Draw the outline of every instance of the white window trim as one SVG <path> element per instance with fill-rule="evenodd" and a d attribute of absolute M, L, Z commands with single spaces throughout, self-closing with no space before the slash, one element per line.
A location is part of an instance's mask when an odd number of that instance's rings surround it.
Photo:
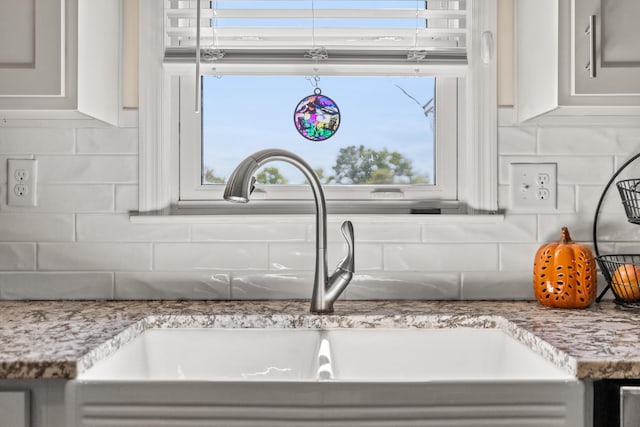
<path fill-rule="evenodd" d="M 354 200 L 371 203 L 377 201 L 389 204 L 402 201 L 408 205 L 416 205 L 424 200 L 433 201 L 437 200 L 452 201 L 457 200 L 457 169 L 450 166 L 457 156 L 457 109 L 458 78 L 438 78 L 436 85 L 437 100 L 436 105 L 436 120 L 437 144 L 435 162 L 437 166 L 436 185 L 419 185 L 403 184 L 382 186 L 378 185 L 327 185 L 324 189 L 327 200 L 335 203 L 346 202 L 351 205 Z M 195 82 L 192 74 L 179 76 L 180 84 L 180 179 L 180 205 L 189 205 L 184 201 L 206 203 L 210 205 L 223 204 L 228 206 L 222 199 L 223 185 L 201 185 L 201 169 L 193 166 L 202 164 L 201 133 L 201 115 L 193 109 L 194 102 Z M 279 200 L 281 204 L 289 205 L 291 200 L 310 199 L 310 187 L 306 185 L 295 185 L 279 186 L 259 185 L 254 194 L 253 199 Z"/>
<path fill-rule="evenodd" d="M 471 48 L 468 60 L 471 65 L 465 80 L 470 87 L 464 110 L 459 112 L 459 120 L 465 120 L 466 126 L 459 126 L 460 138 L 458 160 L 458 198 L 465 204 L 467 213 L 492 213 L 497 211 L 497 165 L 498 161 L 497 144 L 497 97 L 496 60 L 493 46 L 497 28 L 497 0 L 469 0 L 473 21 L 470 27 L 471 34 L 470 39 Z M 163 65 L 164 50 L 163 37 L 163 3 L 156 0 L 140 0 L 140 27 L 139 139 L 139 213 L 169 214 L 177 203 L 179 158 L 176 129 L 171 126 L 172 109 L 176 107 L 169 102 L 169 95 L 176 81 Z M 481 39 L 485 40 L 481 47 Z"/>

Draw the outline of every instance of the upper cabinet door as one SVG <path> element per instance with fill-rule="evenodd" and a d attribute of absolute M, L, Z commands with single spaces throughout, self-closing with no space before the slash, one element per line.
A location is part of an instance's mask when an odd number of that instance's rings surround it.
<path fill-rule="evenodd" d="M 75 3 L 71 0 L 0 0 L 0 109 L 27 108 L 72 108 L 75 103 L 75 38 L 75 19 L 71 19 L 76 12 Z"/>
<path fill-rule="evenodd" d="M 550 113 L 562 115 L 615 115 L 635 117 L 640 115 L 640 0 L 514 0 L 515 19 L 514 24 L 516 35 L 514 46 L 515 94 L 514 104 L 517 121 L 521 122 Z"/>
<path fill-rule="evenodd" d="M 573 0 L 574 21 L 573 36 L 575 49 L 574 86 L 574 95 L 640 95 L 640 0 Z"/>

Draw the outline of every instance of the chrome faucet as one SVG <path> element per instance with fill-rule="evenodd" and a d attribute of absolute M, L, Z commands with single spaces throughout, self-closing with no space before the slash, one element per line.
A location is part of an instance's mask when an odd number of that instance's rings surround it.
<path fill-rule="evenodd" d="M 304 174 L 311 186 L 314 197 L 316 209 L 316 260 L 313 292 L 310 311 L 314 313 L 332 313 L 334 303 L 352 279 L 354 271 L 354 231 L 351 221 L 345 221 L 340 228 L 348 245 L 348 254 L 338 265 L 334 273 L 329 278 L 327 270 L 327 242 L 326 231 L 327 223 L 326 200 L 322 186 L 317 175 L 308 163 L 298 156 L 288 151 L 279 149 L 265 149 L 252 154 L 241 162 L 232 173 L 227 183 L 223 196 L 225 200 L 235 202 L 248 203 L 250 194 L 254 191 L 256 178 L 252 175 L 263 165 L 272 161 L 284 161 L 297 167 Z"/>

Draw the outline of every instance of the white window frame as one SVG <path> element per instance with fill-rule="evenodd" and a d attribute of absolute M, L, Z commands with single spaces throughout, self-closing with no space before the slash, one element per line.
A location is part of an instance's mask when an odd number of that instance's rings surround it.
<path fill-rule="evenodd" d="M 193 213 L 187 208 L 202 207 L 202 201 L 181 202 L 179 183 L 180 174 L 179 127 L 172 123 L 179 111 L 179 103 L 174 95 L 179 89 L 179 75 L 189 75 L 193 79 L 194 64 L 163 64 L 164 53 L 163 36 L 163 3 L 156 0 L 140 0 L 140 84 L 139 139 L 140 166 L 139 171 L 139 212 L 144 213 Z M 451 169 L 457 170 L 457 211 L 463 209 L 465 213 L 497 212 L 497 99 L 496 62 L 493 45 L 497 26 L 497 0 L 467 0 L 472 11 L 469 42 L 469 67 L 465 67 L 464 84 L 459 97 L 464 108 L 460 108 L 457 115 L 458 125 L 457 166 Z M 437 66 L 420 66 L 422 72 L 432 75 L 437 74 Z M 454 68 L 452 74 L 459 78 L 460 70 Z M 356 73 L 368 74 L 366 70 L 351 70 Z M 387 74 L 401 74 L 394 70 L 387 70 Z"/>
<path fill-rule="evenodd" d="M 436 137 L 436 183 L 432 185 L 327 185 L 324 189 L 327 200 L 334 204 L 347 201 L 351 205 L 354 200 L 371 201 L 394 200 L 414 205 L 422 201 L 457 201 L 457 171 L 455 166 L 457 155 L 457 116 L 458 80 L 454 77 L 444 77 L 436 79 L 436 121 L 435 125 Z M 179 203 L 187 201 L 214 203 L 222 200 L 223 184 L 202 185 L 201 178 L 202 151 L 201 146 L 201 114 L 194 111 L 195 85 L 194 77 L 181 75 L 179 79 L 179 123 L 180 169 L 179 173 L 180 189 Z M 306 185 L 259 185 L 253 195 L 255 199 L 266 199 L 273 202 L 287 203 L 291 200 L 308 199 L 310 195 L 310 187 Z M 362 142 L 354 141 L 356 145 Z"/>

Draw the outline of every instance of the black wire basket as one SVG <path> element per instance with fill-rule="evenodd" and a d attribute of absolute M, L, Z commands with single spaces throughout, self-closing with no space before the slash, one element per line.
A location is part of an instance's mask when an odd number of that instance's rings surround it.
<path fill-rule="evenodd" d="M 640 224 L 640 179 L 626 179 L 617 182 L 617 186 L 628 221 L 635 224 Z"/>
<path fill-rule="evenodd" d="M 593 241 L 597 262 L 602 273 L 607 282 L 607 286 L 595 300 L 599 303 L 610 288 L 615 296 L 614 302 L 619 305 L 640 310 L 640 254 L 620 254 L 600 255 L 597 234 L 598 221 L 600 210 L 608 190 L 621 172 L 634 161 L 640 157 L 640 153 L 636 153 L 619 167 L 614 173 L 605 186 L 596 207 L 593 224 Z M 640 224 L 640 179 L 624 179 L 616 183 L 627 218 L 630 223 Z"/>
<path fill-rule="evenodd" d="M 600 269 L 615 296 L 615 302 L 625 306 L 636 308 L 640 308 L 640 254 L 617 254 L 613 255 L 603 255 L 596 257 Z"/>

